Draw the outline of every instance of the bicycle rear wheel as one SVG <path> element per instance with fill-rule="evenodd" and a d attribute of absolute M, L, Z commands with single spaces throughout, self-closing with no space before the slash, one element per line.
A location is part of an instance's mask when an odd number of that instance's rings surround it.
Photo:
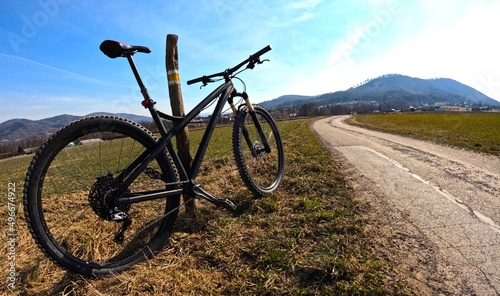
<path fill-rule="evenodd" d="M 284 168 L 285 164 L 283 147 L 280 135 L 275 122 L 267 110 L 260 106 L 254 105 L 255 114 L 270 147 L 270 152 L 264 151 L 264 147 L 257 127 L 247 107 L 240 108 L 234 122 L 233 131 L 233 150 L 236 163 L 241 177 L 247 186 L 253 193 L 255 197 L 261 197 L 267 194 L 273 193 L 280 186 L 284 173 Z"/>
<path fill-rule="evenodd" d="M 34 157 L 28 170 L 25 182 L 23 201 L 26 219 L 31 233 L 37 244 L 48 257 L 60 266 L 72 272 L 88 276 L 100 276 L 123 271 L 135 264 L 151 256 L 162 247 L 172 231 L 178 214 L 179 195 L 127 205 L 113 205 L 113 194 L 121 184 L 121 176 L 126 175 L 125 169 L 146 150 L 150 150 L 157 142 L 153 135 L 143 127 L 128 120 L 115 117 L 101 116 L 87 118 L 71 123 L 52 136 L 38 151 Z M 170 189 L 177 180 L 177 173 L 167 153 L 161 153 L 139 176 L 126 191 L 124 195 L 132 195 L 147 191 Z M 126 230 L 122 241 L 116 238 L 124 222 L 117 222 L 117 216 L 110 213 L 118 213 L 129 216 L 132 222 Z"/>

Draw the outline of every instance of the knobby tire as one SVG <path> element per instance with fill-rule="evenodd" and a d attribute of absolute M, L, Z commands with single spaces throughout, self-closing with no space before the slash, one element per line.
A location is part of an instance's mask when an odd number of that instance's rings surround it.
<path fill-rule="evenodd" d="M 234 122 L 232 139 L 233 143 L 233 151 L 237 167 L 240 175 L 246 185 L 254 195 L 258 198 L 276 191 L 283 179 L 285 163 L 283 147 L 282 141 L 276 123 L 268 111 L 260 105 L 254 105 L 254 111 L 266 138 L 271 148 L 271 152 L 262 151 L 264 147 L 258 131 L 250 112 L 246 106 L 242 107 L 238 112 Z"/>

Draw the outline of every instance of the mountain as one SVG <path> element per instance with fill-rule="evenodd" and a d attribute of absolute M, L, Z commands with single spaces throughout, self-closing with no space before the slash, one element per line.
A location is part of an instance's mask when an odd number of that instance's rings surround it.
<path fill-rule="evenodd" d="M 297 105 L 301 105 L 306 101 L 312 98 L 313 98 L 313 96 L 291 95 L 284 95 L 270 101 L 267 101 L 263 103 L 258 103 L 261 104 L 265 104 L 265 106 L 263 107 L 270 109 L 284 106 Z"/>
<path fill-rule="evenodd" d="M 500 102 L 493 99 L 470 87 L 459 82 L 448 78 L 426 79 L 415 78 L 397 74 L 390 74 L 381 76 L 367 81 L 359 86 L 353 87 L 347 90 L 324 94 L 306 100 L 306 102 L 311 103 L 317 106 L 335 104 L 345 102 L 362 101 L 375 102 L 381 105 L 396 105 L 417 106 L 432 105 L 438 102 L 454 104 L 461 104 L 465 102 L 472 104 L 482 104 L 494 106 L 500 106 Z M 267 102 L 260 103 L 265 107 L 273 105 L 280 98 Z"/>
<path fill-rule="evenodd" d="M 371 80 L 359 86 L 343 91 L 321 95 L 310 100 L 317 105 L 323 105 L 355 100 L 364 101 L 374 101 L 380 104 L 398 101 L 404 101 L 407 105 L 420 106 L 427 104 L 431 105 L 437 102 L 443 102 L 452 104 L 469 103 L 478 104 L 499 105 L 500 103 L 472 88 L 457 81 L 448 78 L 428 79 L 415 78 L 397 74 L 395 75 L 385 75 Z"/>
<path fill-rule="evenodd" d="M 20 139 L 27 139 L 36 136 L 41 136 L 52 133 L 67 124 L 82 117 L 102 115 L 115 116 L 123 117 L 136 122 L 148 122 L 153 120 L 149 117 L 124 113 L 116 113 L 97 112 L 82 116 L 68 115 L 66 114 L 40 120 L 14 119 L 6 121 L 0 124 L 0 141 L 8 141 Z"/>

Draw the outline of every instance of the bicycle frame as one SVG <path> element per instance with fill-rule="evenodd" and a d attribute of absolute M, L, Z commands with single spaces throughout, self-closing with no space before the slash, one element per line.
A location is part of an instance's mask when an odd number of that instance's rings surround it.
<path fill-rule="evenodd" d="M 234 213 L 239 213 L 236 203 L 229 199 L 218 198 L 205 191 L 195 180 L 201 170 L 201 165 L 215 131 L 228 102 L 234 114 L 231 141 L 235 164 L 242 181 L 256 199 L 275 192 L 283 181 L 285 164 L 283 144 L 276 122 L 265 108 L 250 103 L 244 82 L 237 76 L 242 72 L 264 62 L 259 58 L 272 49 L 269 45 L 256 52 L 237 65 L 220 72 L 188 80 L 187 84 L 201 83 L 205 86 L 213 82 L 221 83 L 193 108 L 189 113 L 178 116 L 171 116 L 157 110 L 144 85 L 132 57 L 136 52 L 149 53 L 149 48 L 142 46 L 134 46 L 111 40 L 104 40 L 99 47 L 105 55 L 111 58 L 124 57 L 128 60 L 143 96 L 142 106 L 148 110 L 159 132 L 156 138 L 149 130 L 129 120 L 113 116 L 94 116 L 83 118 L 65 126 L 51 137 L 40 147 L 29 166 L 24 183 L 23 202 L 27 225 L 36 243 L 51 260 L 70 272 L 94 278 L 119 273 L 144 260 L 154 257 L 161 249 L 175 230 L 175 224 L 181 208 L 196 198 L 203 199 Z M 181 162 L 182 151 L 174 149 L 173 137 L 179 135 L 202 111 L 209 107 L 213 108 L 212 116 L 209 120 L 192 163 Z M 235 79 L 243 82 L 242 93 L 236 90 Z M 82 141 L 94 139 L 100 143 L 87 145 Z M 61 186 L 61 182 L 67 182 L 69 186 Z M 71 143 L 83 144 L 75 147 Z M 183 193 L 183 204 L 179 197 Z"/>
<path fill-rule="evenodd" d="M 154 121 L 159 130 L 161 137 L 151 152 L 148 150 L 144 152 L 119 175 L 123 181 L 115 196 L 122 196 L 125 191 L 130 185 L 161 152 L 166 148 L 179 172 L 181 184 L 188 184 L 179 188 L 146 192 L 138 196 L 120 197 L 116 199 L 116 204 L 130 204 L 169 196 L 184 193 L 193 193 L 196 187 L 196 193 L 213 202 L 221 202 L 218 199 L 212 196 L 197 186 L 194 181 L 198 173 L 213 132 L 225 105 L 228 100 L 234 112 L 236 110 L 233 104 L 232 99 L 237 96 L 245 96 L 237 92 L 231 80 L 227 77 L 225 82 L 213 91 L 186 115 L 180 117 L 167 115 L 157 110 L 154 106 L 154 102 L 150 97 L 144 85 L 133 60 L 132 56 L 127 56 L 130 65 L 144 98 L 142 105 L 149 110 Z M 196 155 L 193 159 L 191 167 L 186 170 L 181 161 L 171 142 L 172 138 L 191 122 L 204 108 L 218 98 L 218 101 L 198 148 Z M 161 119 L 166 119 L 175 123 L 168 132 Z M 248 96 L 246 100 L 248 103 Z"/>

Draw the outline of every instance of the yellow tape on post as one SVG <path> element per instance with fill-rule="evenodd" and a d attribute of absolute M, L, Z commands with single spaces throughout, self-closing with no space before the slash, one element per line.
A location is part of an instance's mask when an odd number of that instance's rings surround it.
<path fill-rule="evenodd" d="M 180 84 L 180 78 L 179 74 L 177 70 L 171 70 L 167 72 L 167 76 L 168 84 L 171 85 Z"/>

